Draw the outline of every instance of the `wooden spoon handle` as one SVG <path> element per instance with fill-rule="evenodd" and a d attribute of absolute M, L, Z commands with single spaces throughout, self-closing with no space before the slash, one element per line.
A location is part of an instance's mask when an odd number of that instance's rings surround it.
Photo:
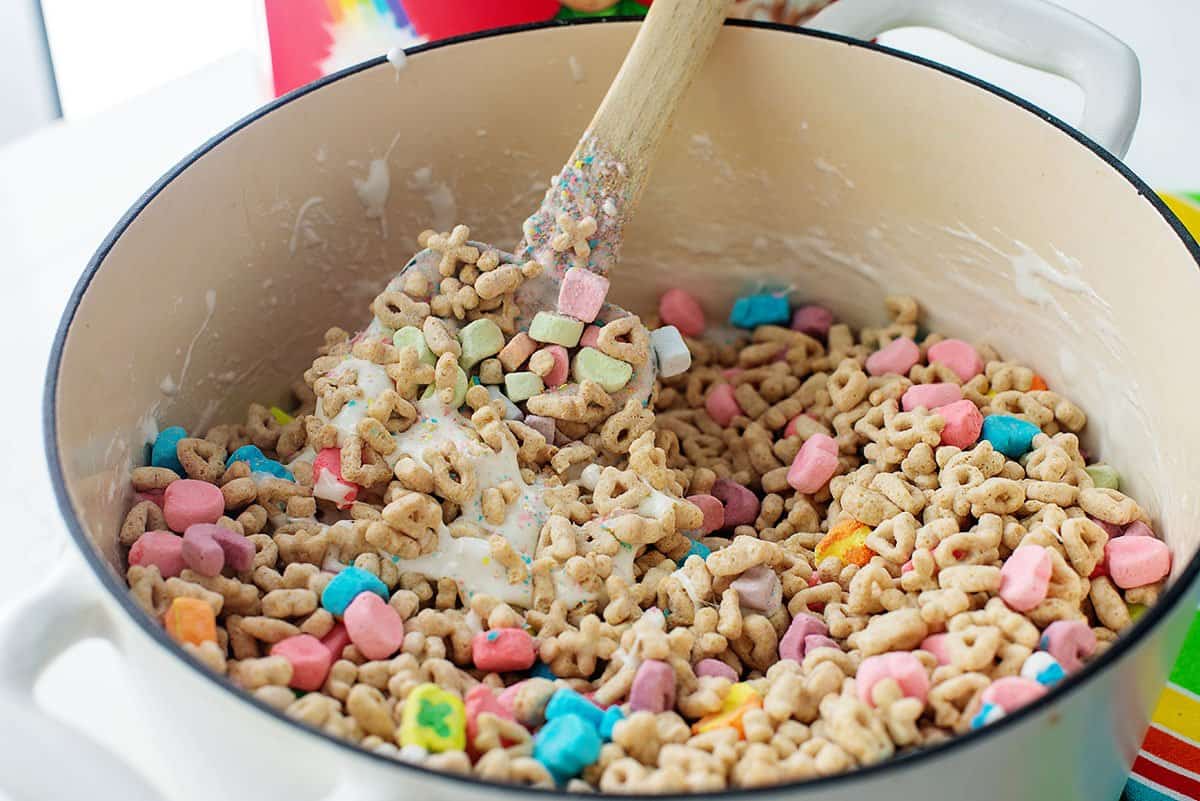
<path fill-rule="evenodd" d="M 583 267 L 604 275 L 617 262 L 626 224 L 631 218 L 647 181 L 653 159 L 679 103 L 709 53 L 733 0 L 655 0 L 623 65 L 567 164 L 552 182 L 540 208 L 524 223 L 524 238 L 516 251 L 521 259 L 535 259 L 554 276 L 562 276 L 570 266 Z"/>
<path fill-rule="evenodd" d="M 586 133 L 576 150 L 576 156 L 582 155 L 589 135 L 626 166 L 628 183 L 623 193 L 629 206 L 635 205 L 646 182 L 655 154 L 679 103 L 705 61 L 732 4 L 732 0 L 655 0 L 629 53 L 592 120 Z"/>

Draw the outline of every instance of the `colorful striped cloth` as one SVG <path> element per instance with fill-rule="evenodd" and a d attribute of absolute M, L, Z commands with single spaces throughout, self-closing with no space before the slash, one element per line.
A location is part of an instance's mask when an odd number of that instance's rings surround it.
<path fill-rule="evenodd" d="M 1200 801 L 1200 614 L 1196 616 L 1164 691 L 1152 716 L 1152 723 L 1134 764 L 1125 792 L 1125 801 Z M 1194 236 L 1200 239 L 1200 193 L 1160 193 L 1162 199 Z"/>
<path fill-rule="evenodd" d="M 1200 801 L 1200 614 L 1196 615 L 1167 685 L 1153 713 L 1151 727 L 1136 758 L 1125 792 L 1126 801 Z"/>

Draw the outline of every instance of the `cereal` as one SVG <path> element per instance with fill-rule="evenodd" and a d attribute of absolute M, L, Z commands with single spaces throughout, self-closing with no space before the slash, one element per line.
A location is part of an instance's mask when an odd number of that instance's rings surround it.
<path fill-rule="evenodd" d="M 523 316 L 514 293 L 544 268 L 469 245 L 467 228 L 421 237 L 437 254 L 437 281 L 411 271 L 374 299 L 372 327 L 356 335 L 331 328 L 290 405 L 251 404 L 246 418 L 191 437 L 180 426 L 165 428 L 131 478 L 133 498 L 118 535 L 132 596 L 190 654 L 290 716 L 375 751 L 492 781 L 573 791 L 709 792 L 824 776 L 864 766 L 999 720 L 1092 660 L 1161 593 L 1170 570 L 1170 552 L 1111 466 L 1086 458 L 1076 434 L 1087 424 L 1083 409 L 992 348 L 919 332 L 920 309 L 914 297 L 889 296 L 884 327 L 855 330 L 820 305 L 793 306 L 785 293 L 743 297 L 719 339 L 703 340 L 705 311 L 684 289 L 664 293 L 653 333 L 634 315 L 601 320 L 608 281 L 585 267 L 591 256 L 587 215 L 554 218 L 553 269 L 568 267 L 556 311 Z M 643 366 L 658 372 L 652 392 L 634 385 Z"/>

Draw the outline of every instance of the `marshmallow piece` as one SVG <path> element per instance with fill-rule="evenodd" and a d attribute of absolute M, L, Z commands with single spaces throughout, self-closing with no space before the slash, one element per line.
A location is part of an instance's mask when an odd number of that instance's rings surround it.
<path fill-rule="evenodd" d="M 721 678 L 725 678 L 732 682 L 737 682 L 739 677 L 736 671 L 726 663 L 714 658 L 705 658 L 696 663 L 694 667 L 694 671 L 697 677 L 708 676 L 713 676 Z"/>
<path fill-rule="evenodd" d="M 762 293 L 738 298 L 734 303 L 729 320 L 731 325 L 741 328 L 750 329 L 763 325 L 781 325 L 788 322 L 790 310 L 786 295 Z"/>
<path fill-rule="evenodd" d="M 814 434 L 803 443 L 786 475 L 787 483 L 802 494 L 812 494 L 817 492 L 828 483 L 837 470 L 839 462 L 838 457 L 838 447 L 836 441 L 824 434 Z"/>
<path fill-rule="evenodd" d="M 833 313 L 826 308 L 816 305 L 805 305 L 796 310 L 792 317 L 790 326 L 792 330 L 799 331 L 818 340 L 824 340 L 827 336 L 834 319 Z"/>
<path fill-rule="evenodd" d="M 475 635 L 472 642 L 472 657 L 477 668 L 489 672 L 505 672 L 527 670 L 532 667 L 536 659 L 536 653 L 534 641 L 524 629 L 507 627 L 495 629 Z"/>
<path fill-rule="evenodd" d="M 306 633 L 286 638 L 274 644 L 269 651 L 271 656 L 282 656 L 292 665 L 292 676 L 287 686 L 304 691 L 316 691 L 322 687 L 334 660 L 334 656 L 321 640 Z"/>
<path fill-rule="evenodd" d="M 514 403 L 520 403 L 533 396 L 541 394 L 544 390 L 544 385 L 541 377 L 534 373 L 525 371 L 509 373 L 505 376 L 505 392 L 510 400 Z"/>
<path fill-rule="evenodd" d="M 511 372 L 516 370 L 537 350 L 538 344 L 525 332 L 518 332 L 508 342 L 497 355 L 505 371 Z"/>
<path fill-rule="evenodd" d="M 983 416 L 972 401 L 965 399 L 935 409 L 935 413 L 941 416 L 945 422 L 941 435 L 940 444 L 966 449 L 972 447 L 978 440 L 984 421 Z"/>
<path fill-rule="evenodd" d="M 872 690 L 877 683 L 887 678 L 894 679 L 899 685 L 905 697 L 917 698 L 923 703 L 926 699 L 930 686 L 929 676 L 920 660 L 910 652 L 898 651 L 868 657 L 862 661 L 856 674 L 856 683 L 859 699 L 864 703 L 873 707 Z"/>
<path fill-rule="evenodd" d="M 160 574 L 164 579 L 179 576 L 186 564 L 182 554 L 183 538 L 168 531 L 146 531 L 134 542 L 128 554 L 128 565 L 153 565 L 158 567 Z"/>
<path fill-rule="evenodd" d="M 553 367 L 542 377 L 546 386 L 550 388 L 557 388 L 566 382 L 570 371 L 570 361 L 567 349 L 560 345 L 548 345 L 537 352 L 546 353 L 553 359 Z"/>
<path fill-rule="evenodd" d="M 724 506 L 719 499 L 709 494 L 699 494 L 687 496 L 686 500 L 699 508 L 703 514 L 703 522 L 698 532 L 703 535 L 711 533 L 718 530 L 724 526 L 725 514 Z"/>
<path fill-rule="evenodd" d="M 759 499 L 753 492 L 744 486 L 730 479 L 718 479 L 711 489 L 711 494 L 724 504 L 724 527 L 731 528 L 741 525 L 753 523 L 758 515 L 760 507 Z"/>
<path fill-rule="evenodd" d="M 321 605 L 336 617 L 342 617 L 350 604 L 361 592 L 372 592 L 386 601 L 389 597 L 388 587 L 375 575 L 358 567 L 348 566 L 339 571 L 326 586 L 321 595 Z"/>
<path fill-rule="evenodd" d="M 469 370 L 484 359 L 499 353 L 506 343 L 503 332 L 492 319 L 482 318 L 470 323 L 461 329 L 458 336 L 461 347 L 459 364 L 462 369 Z"/>
<path fill-rule="evenodd" d="M 164 625 L 169 635 L 178 642 L 199 645 L 206 641 L 217 642 L 215 615 L 211 606 L 203 600 L 187 597 L 175 597 L 164 615 Z"/>
<path fill-rule="evenodd" d="M 866 372 L 872 376 L 880 376 L 890 374 L 907 375 L 908 371 L 920 360 L 920 350 L 918 345 L 911 339 L 907 337 L 899 337 L 880 349 L 871 354 L 866 361 Z"/>
<path fill-rule="evenodd" d="M 602 307 L 609 288 L 609 279 L 597 273 L 583 268 L 573 267 L 566 272 L 560 285 L 557 306 L 558 312 L 590 324 L 594 320 Z"/>
<path fill-rule="evenodd" d="M 558 314 L 544 311 L 540 311 L 535 316 L 530 326 L 529 337 L 538 342 L 558 344 L 568 348 L 576 347 L 583 332 L 583 322 Z"/>
<path fill-rule="evenodd" d="M 1085 659 L 1091 656 L 1095 651 L 1097 643 L 1095 633 L 1087 624 L 1079 620 L 1060 620 L 1052 623 L 1044 630 L 1040 643 L 1041 647 L 1052 655 L 1067 673 L 1073 673 L 1081 668 Z"/>
<path fill-rule="evenodd" d="M 663 294 L 659 303 L 659 317 L 665 323 L 676 328 L 683 335 L 694 338 L 703 334 L 706 326 L 705 316 L 701 306 L 694 296 L 682 289 L 673 288 Z"/>
<path fill-rule="evenodd" d="M 524 424 L 537 431 L 543 435 L 548 443 L 554 443 L 557 423 L 553 418 L 535 415 L 525 415 Z"/>
<path fill-rule="evenodd" d="M 186 430 L 180 426 L 171 426 L 160 432 L 152 445 L 150 464 L 155 467 L 163 467 L 171 470 L 180 476 L 186 475 L 184 468 L 178 458 L 177 449 L 179 441 L 187 437 Z"/>
<path fill-rule="evenodd" d="M 313 466 L 314 485 L 313 494 L 315 498 L 331 501 L 340 509 L 348 509 L 357 498 L 359 487 L 352 482 L 347 481 L 342 477 L 340 449 L 335 447 L 322 449 L 314 459 Z"/>
<path fill-rule="evenodd" d="M 1013 460 L 1018 460 L 1032 449 L 1032 441 L 1041 431 L 1038 426 L 1019 418 L 1007 415 L 989 415 L 982 421 L 981 438 L 990 442 L 993 448 Z"/>
<path fill-rule="evenodd" d="M 815 615 L 807 613 L 799 613 L 793 617 L 788 629 L 780 640 L 779 645 L 779 653 L 780 659 L 789 659 L 796 662 L 802 662 L 805 654 L 805 646 L 807 638 L 812 635 L 828 636 L 828 628 L 823 619 Z"/>
<path fill-rule="evenodd" d="M 487 386 L 486 389 L 491 399 L 500 401 L 504 408 L 504 420 L 521 420 L 523 416 L 521 411 L 497 386 Z"/>
<path fill-rule="evenodd" d="M 213 484 L 193 479 L 182 479 L 171 482 L 167 487 L 164 494 L 163 513 L 168 526 L 174 531 L 183 532 L 196 523 L 214 523 L 224 514 L 225 508 L 224 497 L 220 489 Z"/>
<path fill-rule="evenodd" d="M 947 382 L 943 383 L 923 384 L 915 385 L 906 391 L 901 398 L 901 404 L 904 411 L 911 411 L 919 407 L 923 407 L 928 410 L 933 410 L 943 406 L 951 404 L 963 398 L 961 388 L 955 384 Z"/>
<path fill-rule="evenodd" d="M 376 594 L 364 591 L 356 597 L 345 610 L 344 623 L 351 641 L 368 660 L 387 660 L 398 651 L 403 643 L 405 633 L 402 619 L 395 609 Z"/>
<path fill-rule="evenodd" d="M 1135 534 L 1109 539 L 1105 547 L 1105 557 L 1108 574 L 1116 585 L 1124 590 L 1144 586 L 1155 583 L 1169 574 L 1171 565 L 1171 555 L 1167 544 L 1154 537 Z"/>
<path fill-rule="evenodd" d="M 580 339 L 579 346 L 597 348 L 599 335 L 601 329 L 600 325 L 590 324 L 585 327 Z"/>
<path fill-rule="evenodd" d="M 705 409 L 714 422 L 723 427 L 728 427 L 735 417 L 744 414 L 734 395 L 733 386 L 727 383 L 719 383 L 711 387 L 705 399 Z"/>
<path fill-rule="evenodd" d="M 1007 713 L 1011 713 L 1024 706 L 1035 701 L 1047 693 L 1047 688 L 1035 680 L 1018 676 L 1005 676 L 994 681 L 982 693 L 980 699 L 983 703 L 997 706 Z"/>
<path fill-rule="evenodd" d="M 1001 568 L 1000 597 L 1009 607 L 1019 612 L 1027 612 L 1045 600 L 1048 591 L 1053 566 L 1049 552 L 1044 547 L 1037 545 L 1022 545 L 1012 552 Z"/>
<path fill-rule="evenodd" d="M 583 348 L 575 357 L 572 363 L 572 375 L 577 382 L 591 380 L 610 393 L 617 392 L 627 385 L 633 374 L 633 367 L 629 363 L 613 358 L 594 348 Z"/>
<path fill-rule="evenodd" d="M 782 605 L 782 588 L 780 579 L 774 570 L 764 565 L 758 565 L 747 570 L 731 583 L 731 587 L 738 591 L 740 605 L 745 608 L 761 612 L 768 616 L 772 614 Z"/>
<path fill-rule="evenodd" d="M 420 362 L 433 367 L 436 363 L 437 357 L 428 346 L 422 330 L 413 326 L 406 326 L 394 332 L 393 343 L 396 348 L 412 347 L 417 351 Z"/>
<path fill-rule="evenodd" d="M 1085 468 L 1087 473 L 1091 476 L 1096 487 L 1120 490 L 1120 477 L 1118 471 L 1110 465 L 1104 464 L 1093 464 Z"/>
<path fill-rule="evenodd" d="M 975 348 L 962 340 L 954 339 L 946 339 L 931 346 L 927 351 L 927 357 L 930 364 L 941 363 L 950 368 L 964 383 L 983 372 L 984 365 Z"/>
<path fill-rule="evenodd" d="M 631 712 L 644 711 L 655 713 L 665 712 L 673 708 L 676 694 L 676 677 L 673 668 L 664 661 L 649 659 L 643 661 L 636 672 L 630 692 L 629 703 Z"/>
<path fill-rule="evenodd" d="M 691 354 L 678 329 L 674 326 L 665 326 L 650 332 L 650 341 L 658 362 L 658 370 L 661 377 L 671 377 L 685 372 L 691 365 Z"/>

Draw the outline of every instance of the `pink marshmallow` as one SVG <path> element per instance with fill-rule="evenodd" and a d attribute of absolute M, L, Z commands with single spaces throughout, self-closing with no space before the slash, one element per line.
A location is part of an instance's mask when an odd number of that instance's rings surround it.
<path fill-rule="evenodd" d="M 1108 574 L 1116 585 L 1124 590 L 1144 586 L 1155 583 L 1169 574 L 1171 565 L 1171 555 L 1167 544 L 1152 536 L 1127 535 L 1110 539 L 1105 547 L 1105 556 Z"/>
<path fill-rule="evenodd" d="M 725 383 L 720 383 L 713 386 L 709 391 L 705 401 L 705 408 L 710 417 L 719 425 L 723 427 L 728 427 L 734 418 L 744 413 L 734 396 L 734 390 L 731 384 Z"/>
<path fill-rule="evenodd" d="M 1121 526 L 1106 522 L 1094 517 L 1088 516 L 1088 519 L 1095 523 L 1105 530 L 1110 539 L 1121 536 L 1124 532 Z"/>
<path fill-rule="evenodd" d="M 164 516 L 169 527 L 174 531 L 183 532 L 190 526 L 197 523 L 214 523 L 224 514 L 225 508 L 224 496 L 217 486 L 203 481 L 188 479 L 183 479 L 170 482 L 164 494 Z"/>
<path fill-rule="evenodd" d="M 721 370 L 722 377 L 727 381 L 734 381 L 740 374 L 744 372 L 744 368 L 732 367 L 734 368 L 726 368 Z"/>
<path fill-rule="evenodd" d="M 548 443 L 554 444 L 557 424 L 553 418 L 535 415 L 526 415 L 523 421 L 526 425 L 542 434 L 546 439 Z"/>
<path fill-rule="evenodd" d="M 1013 610 L 1026 613 L 1045 600 L 1049 587 L 1052 570 L 1052 561 L 1049 553 L 1044 547 L 1037 545 L 1024 545 L 1016 548 L 1001 567 L 1001 581 L 999 592 L 1001 599 Z"/>
<path fill-rule="evenodd" d="M 805 305 L 796 310 L 793 315 L 790 326 L 792 330 L 799 331 L 817 339 L 825 339 L 834 319 L 832 312 L 823 307 L 815 305 Z"/>
<path fill-rule="evenodd" d="M 815 615 L 804 613 L 799 613 L 793 617 L 788 629 L 780 640 L 779 645 L 779 653 L 780 659 L 788 659 L 802 663 L 805 652 L 806 638 L 811 635 L 828 636 L 828 628 L 823 619 Z"/>
<path fill-rule="evenodd" d="M 301 634 L 285 638 L 270 648 L 270 656 L 282 656 L 292 665 L 293 671 L 289 686 L 295 689 L 307 691 L 316 691 L 322 687 L 334 659 L 329 649 L 317 638 L 308 634 Z"/>
<path fill-rule="evenodd" d="M 736 671 L 726 663 L 716 659 L 710 658 L 705 658 L 696 663 L 694 667 L 694 671 L 697 677 L 708 676 L 713 676 L 721 678 L 725 678 L 732 682 L 737 682 L 739 677 Z"/>
<path fill-rule="evenodd" d="M 724 524 L 725 514 L 724 506 L 719 499 L 709 494 L 689 495 L 686 500 L 699 508 L 704 516 L 703 522 L 699 530 L 701 534 L 709 534 L 722 528 Z"/>
<path fill-rule="evenodd" d="M 825 486 L 836 472 L 839 464 L 838 455 L 838 447 L 836 441 L 827 435 L 821 434 L 814 434 L 803 443 L 788 471 L 786 477 L 787 483 L 797 491 L 804 494 L 813 494 Z"/>
<path fill-rule="evenodd" d="M 343 619 L 349 638 L 368 660 L 381 660 L 389 658 L 398 651 L 403 643 L 405 632 L 403 622 L 398 612 L 379 596 L 372 592 L 361 592 L 346 608 Z"/>
<path fill-rule="evenodd" d="M 340 659 L 345 648 L 351 642 L 348 631 L 342 621 L 337 621 L 334 626 L 321 640 L 322 644 L 329 650 L 335 660 Z"/>
<path fill-rule="evenodd" d="M 145 501 L 149 501 L 157 505 L 161 509 L 163 505 L 163 500 L 164 490 L 146 490 L 148 491 L 134 493 L 134 500 L 135 504 Z"/>
<path fill-rule="evenodd" d="M 905 412 L 920 407 L 931 410 L 953 403 L 963 398 L 961 389 L 957 384 L 946 383 L 921 384 L 915 385 L 906 391 L 901 398 L 902 407 Z"/>
<path fill-rule="evenodd" d="M 149 531 L 142 534 L 133 544 L 128 555 L 128 565 L 157 566 L 163 579 L 179 576 L 186 564 L 182 554 L 183 538 L 168 531 Z"/>
<path fill-rule="evenodd" d="M 705 316 L 702 307 L 695 297 L 683 289 L 673 288 L 663 294 L 659 303 L 659 316 L 663 324 L 675 326 L 684 336 L 696 338 L 703 334 L 706 326 Z"/>
<path fill-rule="evenodd" d="M 828 636 L 817 634 L 809 634 L 804 639 L 804 654 L 807 655 L 817 648 L 828 647 L 835 648 L 841 650 L 837 642 Z"/>
<path fill-rule="evenodd" d="M 753 492 L 744 486 L 730 479 L 718 479 L 711 489 L 711 494 L 723 503 L 724 509 L 724 527 L 729 528 L 753 523 L 758 516 L 760 505 L 759 499 Z"/>
<path fill-rule="evenodd" d="M 899 685 L 905 697 L 912 697 L 924 702 L 929 691 L 930 683 L 929 676 L 920 660 L 913 653 L 897 651 L 872 656 L 863 660 L 858 669 L 856 676 L 857 693 L 861 701 L 874 707 L 872 696 L 873 687 L 879 682 L 888 678 L 894 679 Z"/>
<path fill-rule="evenodd" d="M 668 663 L 658 660 L 644 660 L 638 668 L 633 681 L 629 696 L 629 707 L 631 712 L 644 711 L 655 713 L 667 711 L 674 706 L 676 690 L 676 679 L 674 670 Z"/>
<path fill-rule="evenodd" d="M 872 376 L 880 376 L 890 374 L 906 375 L 909 371 L 920 359 L 920 350 L 918 345 L 911 339 L 907 337 L 899 337 L 880 349 L 871 354 L 866 361 L 866 371 Z"/>
<path fill-rule="evenodd" d="M 980 699 L 983 703 L 996 705 L 1006 713 L 1011 713 L 1045 695 L 1047 688 L 1035 680 L 1018 676 L 1007 676 L 996 680 L 982 692 Z"/>
<path fill-rule="evenodd" d="M 313 460 L 314 493 L 315 497 L 333 502 L 340 509 L 347 509 L 356 501 L 359 488 L 358 485 L 343 478 L 341 470 L 341 448 L 331 447 L 321 450 Z"/>
<path fill-rule="evenodd" d="M 577 267 L 573 267 L 567 270 L 560 284 L 557 306 L 558 312 L 590 324 L 595 320 L 603 304 L 609 288 L 609 279 L 593 271 Z"/>
<path fill-rule="evenodd" d="M 188 527 L 182 539 L 182 557 L 189 567 L 202 575 L 216 577 L 226 565 L 237 572 L 243 572 L 251 568 L 256 551 L 254 544 L 242 535 L 216 524 L 197 523 Z"/>
<path fill-rule="evenodd" d="M 961 340 L 953 339 L 947 339 L 932 345 L 927 352 L 927 357 L 930 364 L 941 363 L 950 368 L 964 383 L 983 372 L 984 365 L 978 353 L 973 346 Z"/>
<path fill-rule="evenodd" d="M 1060 620 L 1052 623 L 1044 630 L 1041 640 L 1041 646 L 1054 657 L 1068 674 L 1076 671 L 1082 667 L 1082 660 L 1091 656 L 1095 651 L 1097 643 L 1095 634 L 1087 624 L 1079 620 Z"/>
<path fill-rule="evenodd" d="M 580 348 L 587 348 L 585 347 L 597 348 L 599 335 L 601 328 L 593 324 L 589 324 L 584 329 L 582 333 L 579 345 Z"/>
<path fill-rule="evenodd" d="M 963 399 L 938 408 L 934 411 L 944 419 L 945 425 L 942 431 L 940 444 L 966 449 L 972 447 L 977 441 L 982 430 L 983 416 L 972 401 Z"/>
<path fill-rule="evenodd" d="M 790 420 L 785 428 L 784 435 L 786 437 L 797 436 L 797 430 L 799 421 L 803 418 L 815 420 L 817 419 L 814 415 L 807 413 L 801 413 Z"/>
<path fill-rule="evenodd" d="M 531 338 L 526 332 L 522 331 L 514 335 L 501 350 L 497 356 L 506 371 L 512 372 L 517 370 L 539 347 L 538 343 Z"/>
<path fill-rule="evenodd" d="M 1153 530 L 1143 521 L 1137 520 L 1124 527 L 1123 536 L 1140 536 L 1155 537 Z M 1110 533 L 1110 538 L 1123 535 L 1119 528 L 1116 534 Z"/>
<path fill-rule="evenodd" d="M 554 367 L 542 378 L 546 387 L 555 388 L 566 382 L 570 368 L 570 359 L 566 348 L 560 345 L 549 345 L 540 350 L 550 354 L 554 361 Z"/>
<path fill-rule="evenodd" d="M 761 612 L 769 616 L 782 605 L 782 588 L 780 579 L 774 570 L 764 565 L 758 565 L 743 572 L 730 586 L 738 591 L 741 607 Z"/>
<path fill-rule="evenodd" d="M 476 634 L 472 641 L 472 655 L 476 667 L 487 672 L 505 672 L 527 670 L 532 667 L 536 658 L 536 651 L 534 643 L 530 635 L 521 628 L 498 628 Z"/>
<path fill-rule="evenodd" d="M 478 729 L 478 716 L 485 713 L 494 715 L 502 719 L 513 720 L 513 715 L 511 709 L 505 706 L 496 696 L 492 688 L 485 684 L 479 683 L 464 695 L 464 703 L 467 719 L 466 727 L 468 743 L 473 743 Z"/>
<path fill-rule="evenodd" d="M 935 656 L 939 665 L 943 665 L 950 664 L 951 660 L 947 642 L 948 634 L 944 633 L 941 633 L 928 636 L 921 642 L 919 648 L 932 654 Z"/>

